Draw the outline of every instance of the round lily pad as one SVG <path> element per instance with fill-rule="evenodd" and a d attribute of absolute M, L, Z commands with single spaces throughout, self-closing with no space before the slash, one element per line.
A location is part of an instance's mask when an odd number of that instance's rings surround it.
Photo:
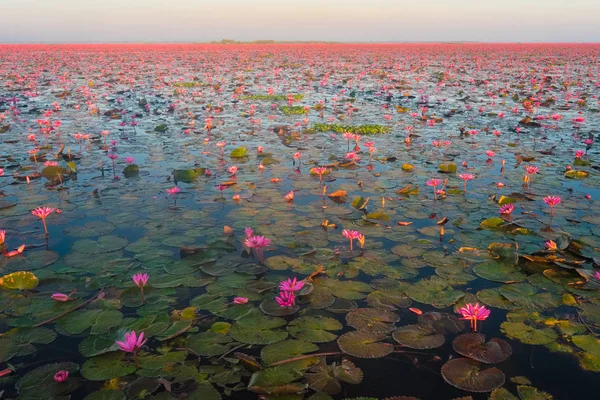
<path fill-rule="evenodd" d="M 373 332 L 390 332 L 396 328 L 394 324 L 400 320 L 399 316 L 393 312 L 374 308 L 360 308 L 352 311 L 346 315 L 346 321 L 348 325 L 362 331 Z"/>
<path fill-rule="evenodd" d="M 329 331 L 340 331 L 344 326 L 335 319 L 321 316 L 306 316 L 304 317 L 300 317 L 290 322 L 287 327 L 288 332 L 294 337 L 301 340 L 314 343 L 321 343 L 330 342 L 336 339 L 339 336 Z"/>
<path fill-rule="evenodd" d="M 485 335 L 478 333 L 467 333 L 456 337 L 452 343 L 453 348 L 457 353 L 484 363 L 499 363 L 508 359 L 512 353 L 512 347 L 505 341 L 497 338 L 493 338 L 489 341 L 485 343 Z"/>
<path fill-rule="evenodd" d="M 114 252 L 125 247 L 128 243 L 127 239 L 116 236 L 102 236 L 97 240 L 83 239 L 74 243 L 71 250 L 87 254 L 98 254 Z"/>
<path fill-rule="evenodd" d="M 224 354 L 231 349 L 232 340 L 229 336 L 212 331 L 206 331 L 188 336 L 186 340 L 186 348 L 190 349 L 195 353 L 202 356 L 210 357 Z"/>
<path fill-rule="evenodd" d="M 300 310 L 300 306 L 282 307 L 276 302 L 278 301 L 271 299 L 263 301 L 260 305 L 260 309 L 266 314 L 272 316 L 279 317 L 286 316 L 294 314 Z"/>
<path fill-rule="evenodd" d="M 526 275 L 521 272 L 516 266 L 505 263 L 495 262 L 490 262 L 484 263 L 478 265 L 473 268 L 473 272 L 479 277 L 490 281 L 504 283 L 515 283 L 524 281 L 526 279 Z"/>
<path fill-rule="evenodd" d="M 437 348 L 443 345 L 445 341 L 444 335 L 435 332 L 435 329 L 430 325 L 413 324 L 400 327 L 399 329 L 393 332 L 392 336 L 395 341 L 405 346 L 415 349 L 428 349 Z"/>
<path fill-rule="evenodd" d="M 284 360 L 296 357 L 301 355 L 318 351 L 319 347 L 315 344 L 298 340 L 286 340 L 275 343 L 265 346 L 261 351 L 261 358 L 264 363 L 268 365 Z"/>
<path fill-rule="evenodd" d="M 482 369 L 480 362 L 467 358 L 460 358 L 451 360 L 444 364 L 441 369 L 442 376 L 446 382 L 462 390 L 480 393 L 489 392 L 502 386 L 505 381 L 505 375 L 498 369 L 493 367 Z"/>
<path fill-rule="evenodd" d="M 389 343 L 383 343 L 382 340 L 386 339 L 386 335 L 384 333 L 380 333 L 361 331 L 355 331 L 351 332 L 348 332 L 339 337 L 337 341 L 338 345 L 342 351 L 350 355 L 361 358 L 380 358 L 389 354 L 394 350 L 394 346 Z"/>
<path fill-rule="evenodd" d="M 242 343 L 251 344 L 260 344 L 265 345 L 277 342 L 285 339 L 289 334 L 284 330 L 276 329 L 286 325 L 286 321 L 280 318 L 270 317 L 253 312 L 240 319 L 233 324 L 230 331 L 230 335 L 236 340 Z"/>

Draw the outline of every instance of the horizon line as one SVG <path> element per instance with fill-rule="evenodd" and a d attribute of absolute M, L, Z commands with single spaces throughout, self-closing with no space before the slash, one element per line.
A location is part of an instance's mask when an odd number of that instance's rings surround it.
<path fill-rule="evenodd" d="M 207 44 L 220 45 L 243 44 L 267 45 L 280 44 L 342 44 L 346 45 L 353 44 L 600 44 L 600 41 L 514 41 L 480 41 L 476 40 L 426 41 L 341 41 L 315 40 L 284 40 L 262 39 L 246 41 L 241 41 L 230 39 L 225 39 L 218 41 L 105 41 L 67 42 L 55 41 L 7 42 L 0 42 L 0 45 L 81 45 L 89 44 L 104 45 L 127 44 L 135 45 L 144 44 Z"/>

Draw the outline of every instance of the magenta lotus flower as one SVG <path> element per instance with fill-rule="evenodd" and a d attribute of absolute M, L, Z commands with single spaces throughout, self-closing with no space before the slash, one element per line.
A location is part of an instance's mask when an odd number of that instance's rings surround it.
<path fill-rule="evenodd" d="M 68 371 L 64 370 L 59 370 L 54 376 L 54 378 L 55 382 L 60 383 L 64 382 L 68 379 L 69 373 Z"/>
<path fill-rule="evenodd" d="M 70 297 L 68 295 L 61 293 L 55 293 L 51 295 L 51 298 L 56 301 L 63 302 L 65 302 L 70 301 Z"/>
<path fill-rule="evenodd" d="M 248 248 L 252 249 L 255 256 L 259 261 L 261 265 L 264 260 L 264 248 L 269 246 L 271 244 L 271 240 L 263 236 L 251 236 L 245 240 L 245 244 Z"/>
<path fill-rule="evenodd" d="M 281 291 L 292 292 L 298 291 L 304 287 L 305 282 L 302 280 L 298 281 L 297 278 L 290 279 L 288 278 L 287 280 L 280 282 L 279 288 Z"/>
<path fill-rule="evenodd" d="M 115 342 L 123 352 L 133 353 L 136 368 L 139 368 L 137 357 L 137 351 L 145 344 L 147 340 L 144 340 L 144 332 L 140 332 L 139 337 L 134 330 L 125 334 L 125 341 L 117 341 Z"/>
<path fill-rule="evenodd" d="M 486 152 L 487 158 L 488 156 L 488 161 L 491 161 L 494 156 L 495 156 L 495 152 L 491 150 L 487 150 Z"/>
<path fill-rule="evenodd" d="M 179 187 L 175 186 L 175 187 L 166 190 L 166 192 L 168 193 L 168 197 L 170 195 L 175 195 L 180 192 L 181 192 L 181 189 Z"/>
<path fill-rule="evenodd" d="M 140 288 L 141 294 L 141 300 L 143 304 L 145 302 L 144 293 L 144 288 L 147 284 L 149 277 L 150 276 L 146 273 L 140 273 L 132 275 L 132 279 L 133 281 L 138 288 Z"/>
<path fill-rule="evenodd" d="M 135 162 L 135 159 L 133 157 L 129 156 L 125 158 L 125 162 L 128 164 L 131 164 Z"/>
<path fill-rule="evenodd" d="M 116 343 L 122 351 L 126 352 L 135 353 L 145 344 L 147 340 L 144 340 L 144 332 L 140 332 L 139 337 L 134 330 L 125 334 L 125 341 L 116 341 Z"/>
<path fill-rule="evenodd" d="M 437 191 L 436 187 L 442 184 L 442 180 L 438 179 L 431 179 L 425 182 L 429 186 L 433 187 L 434 196 L 434 200 L 438 199 L 437 198 Z"/>
<path fill-rule="evenodd" d="M 467 189 L 467 181 L 472 180 L 475 178 L 474 175 L 466 173 L 462 174 L 459 174 L 458 177 L 464 181 L 464 190 L 466 193 Z"/>
<path fill-rule="evenodd" d="M 293 292 L 280 292 L 279 297 L 278 295 L 275 299 L 280 306 L 282 308 L 289 307 L 293 307 L 295 304 L 295 296 Z"/>
<path fill-rule="evenodd" d="M 579 151 L 576 151 L 575 156 L 576 159 L 580 159 L 581 157 L 585 155 L 585 151 L 581 150 L 577 150 Z"/>
<path fill-rule="evenodd" d="M 362 236 L 361 232 L 360 232 L 356 230 L 351 230 L 345 229 L 341 232 L 343 236 L 350 240 L 350 251 L 353 251 L 353 241 L 354 239 L 358 239 Z"/>
<path fill-rule="evenodd" d="M 246 227 L 245 230 L 245 235 L 247 239 L 252 237 L 254 234 L 254 232 L 252 228 L 250 227 Z"/>
<path fill-rule="evenodd" d="M 233 301 L 234 304 L 239 305 L 247 304 L 248 302 L 248 298 L 240 297 L 235 297 Z"/>
<path fill-rule="evenodd" d="M 546 196 L 548 197 L 544 197 L 543 200 L 550 208 L 551 212 L 551 216 L 554 216 L 554 207 L 559 204 L 561 203 L 561 198 L 557 196 Z"/>
<path fill-rule="evenodd" d="M 527 173 L 527 174 L 532 175 L 536 174 L 539 170 L 539 168 L 535 166 L 531 165 L 527 166 L 526 165 L 525 169 Z"/>
<path fill-rule="evenodd" d="M 488 318 L 490 314 L 490 310 L 488 310 L 485 306 L 481 306 L 477 303 L 474 305 L 470 303 L 464 306 L 458 310 L 458 313 L 461 314 L 464 320 L 469 320 L 472 328 L 476 333 L 477 329 L 477 321 L 482 321 Z"/>
<path fill-rule="evenodd" d="M 48 232 L 46 222 L 46 218 L 51 214 L 57 210 L 55 208 L 47 207 L 40 207 L 31 211 L 32 214 L 42 220 L 46 236 L 48 235 Z"/>
<path fill-rule="evenodd" d="M 513 204 L 506 204 L 502 206 L 501 206 L 499 210 L 499 213 L 503 215 L 509 215 L 513 212 L 515 207 L 514 206 Z"/>

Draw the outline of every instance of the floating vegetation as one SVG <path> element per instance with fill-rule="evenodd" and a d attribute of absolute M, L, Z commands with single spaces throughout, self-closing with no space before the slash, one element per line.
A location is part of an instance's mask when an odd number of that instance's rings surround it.
<path fill-rule="evenodd" d="M 5 397 L 17 399 L 228 399 L 305 400 L 560 399 L 589 397 L 600 372 L 600 243 L 598 137 L 598 79 L 597 46 L 460 44 L 369 47 L 365 45 L 310 47 L 227 44 L 224 52 L 219 45 L 125 46 L 4 46 L 0 56 L 0 340 L 0 384 Z"/>

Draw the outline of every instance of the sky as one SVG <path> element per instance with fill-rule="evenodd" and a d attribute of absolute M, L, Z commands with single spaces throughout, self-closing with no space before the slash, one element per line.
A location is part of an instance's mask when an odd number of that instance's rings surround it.
<path fill-rule="evenodd" d="M 17 0 L 0 0 L 0 43 L 41 43 L 202 42 L 220 40 L 224 38 L 245 41 L 268 39 L 285 41 L 302 40 L 317 40 L 351 42 L 477 41 L 486 42 L 600 42 L 600 0 L 317 0 Z"/>

